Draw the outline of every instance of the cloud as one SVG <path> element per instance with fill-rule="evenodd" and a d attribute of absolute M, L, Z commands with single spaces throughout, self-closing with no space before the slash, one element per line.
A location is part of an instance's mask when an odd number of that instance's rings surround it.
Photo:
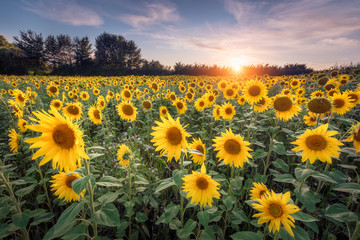
<path fill-rule="evenodd" d="M 34 2 L 25 1 L 26 6 L 24 8 L 29 11 L 34 13 L 44 18 L 61 22 L 76 26 L 98 26 L 104 23 L 103 19 L 93 10 L 77 3 L 71 0 L 62 0 L 50 1 L 42 0 L 38 0 Z"/>
<path fill-rule="evenodd" d="M 168 3 L 167 4 L 163 3 L 146 3 L 142 7 L 134 10 L 139 13 L 133 14 L 124 14 L 117 17 L 117 19 L 135 28 L 144 28 L 144 27 L 163 23 L 164 22 L 174 22 L 180 19 L 180 17 L 176 9 L 175 5 Z"/>

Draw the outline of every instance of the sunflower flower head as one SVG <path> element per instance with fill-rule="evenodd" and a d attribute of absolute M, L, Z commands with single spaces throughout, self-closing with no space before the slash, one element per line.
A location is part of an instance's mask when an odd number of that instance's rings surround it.
<path fill-rule="evenodd" d="M 128 167 L 129 165 L 129 158 L 133 157 L 131 156 L 132 153 L 130 149 L 127 145 L 123 144 L 122 144 L 118 146 L 120 147 L 119 148 L 117 152 L 117 159 L 119 160 L 119 164 L 124 167 Z"/>
<path fill-rule="evenodd" d="M 12 153 L 16 153 L 18 152 L 19 144 L 19 134 L 14 130 L 16 129 L 11 129 L 9 135 L 8 133 L 9 138 L 9 142 L 10 150 Z"/>
<path fill-rule="evenodd" d="M 63 172 L 60 172 L 60 173 L 53 176 L 51 177 L 54 179 L 49 181 L 53 183 L 51 186 L 51 191 L 55 191 L 54 195 L 59 197 L 57 198 L 62 199 L 63 199 L 68 202 L 75 201 L 79 200 L 82 197 L 84 197 L 85 191 L 84 189 L 80 194 L 75 193 L 75 192 L 72 187 L 72 182 L 81 177 L 77 174 L 71 173 L 72 174 L 67 174 Z"/>
<path fill-rule="evenodd" d="M 346 139 L 343 141 L 348 142 L 353 142 L 353 145 L 356 151 L 356 153 L 360 152 L 360 123 L 355 124 L 357 125 L 352 126 L 352 127 L 350 131 L 350 136 Z"/>
<path fill-rule="evenodd" d="M 197 172 L 193 171 L 192 174 L 186 175 L 182 178 L 183 182 L 183 191 L 187 193 L 186 197 L 191 199 L 191 203 L 200 204 L 201 207 L 208 205 L 212 208 L 213 198 L 220 199 L 219 186 L 220 185 L 217 181 L 213 180 L 210 176 L 206 174 L 206 168 L 204 163 L 201 168 L 201 172 Z"/>
<path fill-rule="evenodd" d="M 269 193 L 267 186 L 262 183 L 253 182 L 253 186 L 250 191 L 250 199 L 260 199 L 264 197 L 266 193 Z"/>

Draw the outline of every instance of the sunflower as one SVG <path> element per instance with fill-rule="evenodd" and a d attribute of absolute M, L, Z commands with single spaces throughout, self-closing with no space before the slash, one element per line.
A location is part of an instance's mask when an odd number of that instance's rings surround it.
<path fill-rule="evenodd" d="M 137 108 L 133 106 L 131 102 L 122 102 L 117 105 L 117 110 L 119 115 L 123 120 L 128 121 L 134 121 L 136 120 L 137 112 Z"/>
<path fill-rule="evenodd" d="M 51 191 L 55 191 L 54 195 L 59 197 L 57 198 L 62 199 L 63 199 L 67 202 L 76 201 L 83 197 L 84 197 L 85 191 L 87 190 L 83 190 L 80 194 L 75 193 L 75 192 L 72 187 L 72 182 L 80 177 L 79 175 L 75 173 L 67 174 L 63 172 L 60 172 L 60 173 L 53 176 L 51 177 L 54 179 L 49 181 L 54 184 L 51 185 Z"/>
<path fill-rule="evenodd" d="M 150 100 L 144 100 L 142 103 L 143 108 L 147 110 L 151 110 L 152 104 Z"/>
<path fill-rule="evenodd" d="M 57 86 L 53 85 L 48 85 L 47 88 L 47 94 L 51 97 L 55 97 L 59 94 L 59 90 L 58 90 Z"/>
<path fill-rule="evenodd" d="M 357 125 L 352 126 L 350 133 L 350 136 L 346 139 L 343 141 L 348 142 L 353 142 L 353 145 L 356 151 L 356 153 L 360 152 L 360 123 L 355 124 Z"/>
<path fill-rule="evenodd" d="M 267 110 L 271 103 L 271 99 L 268 97 L 266 96 L 262 98 L 254 105 L 254 111 L 262 113 L 263 112 Z"/>
<path fill-rule="evenodd" d="M 230 120 L 235 116 L 236 112 L 234 106 L 230 103 L 225 103 L 221 106 L 220 111 L 220 115 L 223 119 L 228 120 Z"/>
<path fill-rule="evenodd" d="M 186 139 L 191 134 L 188 134 L 180 123 L 179 118 L 175 121 L 168 113 L 168 119 L 161 117 L 162 122 L 155 121 L 158 126 L 151 128 L 155 131 L 150 134 L 154 137 L 151 141 L 158 148 L 154 149 L 157 151 L 161 151 L 160 154 L 161 156 L 167 153 L 167 161 L 171 161 L 171 160 L 175 155 L 175 161 L 177 161 L 180 157 L 182 149 L 185 150 L 188 148 L 188 143 Z"/>
<path fill-rule="evenodd" d="M 323 91 L 319 90 L 315 91 L 311 93 L 311 98 L 317 98 L 324 97 L 324 95 L 325 95 Z"/>
<path fill-rule="evenodd" d="M 240 105 L 244 105 L 246 101 L 246 98 L 244 96 L 240 96 L 239 98 L 238 96 L 237 103 Z"/>
<path fill-rule="evenodd" d="M 186 103 L 180 100 L 175 100 L 173 103 L 173 105 L 175 105 L 177 109 L 178 114 L 185 114 L 185 113 L 187 109 Z"/>
<path fill-rule="evenodd" d="M 17 102 L 11 99 L 8 100 L 9 106 L 13 108 L 13 112 L 18 118 L 22 118 L 23 116 L 23 107 Z"/>
<path fill-rule="evenodd" d="M 281 93 L 283 95 L 287 95 L 291 94 L 291 89 L 285 88 L 284 88 Z"/>
<path fill-rule="evenodd" d="M 315 126 L 317 121 L 318 114 L 312 113 L 310 111 L 309 115 L 304 115 L 303 120 L 304 118 L 304 123 L 309 126 Z"/>
<path fill-rule="evenodd" d="M 60 100 L 56 99 L 55 99 L 51 101 L 50 106 L 50 107 L 54 107 L 56 110 L 60 111 L 62 106 L 62 102 Z"/>
<path fill-rule="evenodd" d="M 329 91 L 328 91 L 326 95 L 330 98 L 334 96 L 334 94 L 341 94 L 339 89 L 335 88 L 333 89 L 332 89 Z"/>
<path fill-rule="evenodd" d="M 213 115 L 214 119 L 216 120 L 220 120 L 220 110 L 221 106 L 217 104 L 215 106 L 214 104 Z"/>
<path fill-rule="evenodd" d="M 97 107 L 101 110 L 102 110 L 106 107 L 106 103 L 104 98 L 103 96 L 99 96 L 97 99 Z"/>
<path fill-rule="evenodd" d="M 212 140 L 216 143 L 212 145 L 216 148 L 213 150 L 218 151 L 216 156 L 221 160 L 223 160 L 225 164 L 232 166 L 239 167 L 243 167 L 244 162 L 248 162 L 248 158 L 252 158 L 249 152 L 253 150 L 247 147 L 251 143 L 243 140 L 244 138 L 239 135 L 234 135 L 231 129 L 230 129 L 223 133 L 221 137 L 216 137 Z"/>
<path fill-rule="evenodd" d="M 291 144 L 299 145 L 291 150 L 294 151 L 303 151 L 302 156 L 302 163 L 309 159 L 311 165 L 313 164 L 317 158 L 323 162 L 333 163 L 331 157 L 335 157 L 338 158 L 340 149 L 339 146 L 344 145 L 340 141 L 335 138 L 330 136 L 336 135 L 339 132 L 335 131 L 327 131 L 328 127 L 328 123 L 320 126 L 313 130 L 308 129 Z"/>
<path fill-rule="evenodd" d="M 99 95 L 100 94 L 100 90 L 98 88 L 94 88 L 93 91 L 94 96 L 95 95 Z"/>
<path fill-rule="evenodd" d="M 188 91 L 185 95 L 186 100 L 190 102 L 193 100 L 193 95 L 194 97 L 193 93 L 189 92 Z"/>
<path fill-rule="evenodd" d="M 183 191 L 187 193 L 186 197 L 191 199 L 191 203 L 200 204 L 201 207 L 208 205 L 212 208 L 213 198 L 220 199 L 219 187 L 217 187 L 221 184 L 214 180 L 208 175 L 206 174 L 206 170 L 205 165 L 202 165 L 201 172 L 197 172 L 193 171 L 192 174 L 185 175 L 182 179 L 183 181 Z"/>
<path fill-rule="evenodd" d="M 16 129 L 11 129 L 9 134 L 8 135 L 10 139 L 9 140 L 10 151 L 13 153 L 17 153 L 18 152 L 19 144 L 19 134 L 14 130 Z"/>
<path fill-rule="evenodd" d="M 230 86 L 226 87 L 223 91 L 223 94 L 225 98 L 225 99 L 229 100 L 235 97 L 237 93 L 237 91 Z"/>
<path fill-rule="evenodd" d="M 195 102 L 195 107 L 197 111 L 202 111 L 204 110 L 206 106 L 206 102 L 205 99 L 202 98 L 198 98 Z"/>
<path fill-rule="evenodd" d="M 26 94 L 21 91 L 22 90 L 16 89 L 15 89 L 12 95 L 13 95 L 13 98 L 19 105 L 24 106 L 26 102 L 27 98 L 26 99 Z"/>
<path fill-rule="evenodd" d="M 41 148 L 32 156 L 32 160 L 45 155 L 39 164 L 40 166 L 52 160 L 52 165 L 53 169 L 60 168 L 60 172 L 64 170 L 66 172 L 73 171 L 80 166 L 79 158 L 89 159 L 84 150 L 84 143 L 82 137 L 83 134 L 78 125 L 74 125 L 69 119 L 62 117 L 56 109 L 53 108 L 49 111 L 50 115 L 44 111 L 42 112 L 35 112 L 34 114 L 39 120 L 33 119 L 39 123 L 39 125 L 29 125 L 28 129 L 42 133 L 41 136 L 24 140 L 28 143 L 33 143 L 29 148 Z"/>
<path fill-rule="evenodd" d="M 297 206 L 292 204 L 288 204 L 291 196 L 289 192 L 277 194 L 273 191 L 264 194 L 264 195 L 261 199 L 257 199 L 259 204 L 253 202 L 252 207 L 261 213 L 254 214 L 253 217 L 259 217 L 257 224 L 261 224 L 266 223 L 270 221 L 269 230 L 273 233 L 280 230 L 280 223 L 282 223 L 289 234 L 294 237 L 293 231 L 292 231 L 291 227 L 295 227 L 294 223 L 295 219 L 290 215 L 297 212 L 301 210 Z"/>
<path fill-rule="evenodd" d="M 89 93 L 85 91 L 82 91 L 80 94 L 80 98 L 84 101 L 88 101 L 90 97 Z"/>
<path fill-rule="evenodd" d="M 168 111 L 166 107 L 165 106 L 161 106 L 159 110 L 160 116 L 165 118 L 166 116 L 167 118 L 168 112 Z"/>
<path fill-rule="evenodd" d="M 78 102 L 76 103 L 68 103 L 66 104 L 67 106 L 63 108 L 63 114 L 64 114 L 68 117 L 73 120 L 80 120 L 82 116 L 82 104 Z"/>
<path fill-rule="evenodd" d="M 99 109 L 95 106 L 91 106 L 88 111 L 88 117 L 93 123 L 97 125 L 100 124 L 101 124 L 102 120 L 102 114 L 100 109 Z"/>
<path fill-rule="evenodd" d="M 19 118 L 18 121 L 18 126 L 21 132 L 26 132 L 28 123 L 27 121 L 21 118 Z"/>
<path fill-rule="evenodd" d="M 264 194 L 269 193 L 267 186 L 262 183 L 259 183 L 253 182 L 253 186 L 250 191 L 250 199 L 261 199 L 266 195 Z"/>
<path fill-rule="evenodd" d="M 132 99 L 132 94 L 130 90 L 124 89 L 121 91 L 121 96 L 123 100 L 127 101 L 131 101 Z"/>
<path fill-rule="evenodd" d="M 342 115 L 346 113 L 348 111 L 354 106 L 350 101 L 350 100 L 349 96 L 345 93 L 346 94 L 334 94 L 332 98 L 331 97 L 333 107 L 332 110 L 332 112 Z"/>
<path fill-rule="evenodd" d="M 355 105 L 356 105 L 360 104 L 360 91 L 351 91 L 347 90 L 345 93 L 350 97 L 350 102 L 354 104 Z"/>
<path fill-rule="evenodd" d="M 300 82 L 299 79 L 294 78 L 294 79 L 291 80 L 290 84 L 291 88 L 294 88 L 295 89 L 299 87 L 300 86 Z"/>
<path fill-rule="evenodd" d="M 243 89 L 243 94 L 248 102 L 251 104 L 255 104 L 257 102 L 263 97 L 267 95 L 267 90 L 265 84 L 258 80 L 251 80 L 247 82 Z"/>
<path fill-rule="evenodd" d="M 295 105 L 290 96 L 290 95 L 286 96 L 276 96 L 274 101 L 273 102 L 273 107 L 276 111 L 276 114 L 277 118 L 283 121 L 287 121 L 293 117 L 294 116 L 298 114 L 298 112 L 302 109 L 297 105 Z"/>
<path fill-rule="evenodd" d="M 118 146 L 120 147 L 119 148 L 117 152 L 117 160 L 119 160 L 119 164 L 123 167 L 128 167 L 129 165 L 129 158 L 133 157 L 131 155 L 132 153 L 128 146 L 124 145 L 126 144 L 122 144 Z"/>
<path fill-rule="evenodd" d="M 227 82 L 225 80 L 221 80 L 218 84 L 219 85 L 217 85 L 219 90 L 222 91 L 224 91 L 225 90 L 227 86 Z"/>
<path fill-rule="evenodd" d="M 194 149 L 202 153 L 204 155 L 200 155 L 195 153 L 191 153 L 191 156 L 194 162 L 199 164 L 203 164 L 206 158 L 206 153 L 205 146 L 202 142 L 200 138 L 198 139 L 194 139 L 192 143 L 189 146 L 190 149 Z"/>
<path fill-rule="evenodd" d="M 329 99 L 322 97 L 318 98 L 313 98 L 307 103 L 307 107 L 310 112 L 321 114 L 326 113 L 331 111 L 332 107 L 331 101 Z"/>
<path fill-rule="evenodd" d="M 204 94 L 203 98 L 205 101 L 207 107 L 211 107 L 215 102 L 216 98 L 216 95 L 211 92 L 206 92 L 208 93 Z"/>

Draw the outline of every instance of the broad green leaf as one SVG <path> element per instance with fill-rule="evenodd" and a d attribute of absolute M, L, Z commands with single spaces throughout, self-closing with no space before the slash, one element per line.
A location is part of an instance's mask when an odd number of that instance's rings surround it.
<path fill-rule="evenodd" d="M 32 192 L 33 192 L 34 188 L 35 190 L 36 184 L 33 184 L 24 188 L 22 188 L 16 191 L 15 194 L 20 197 L 22 197 Z"/>
<path fill-rule="evenodd" d="M 146 222 L 148 220 L 148 216 L 145 214 L 141 212 L 136 212 L 136 216 L 135 218 L 138 223 Z"/>
<path fill-rule="evenodd" d="M 28 222 L 30 218 L 31 212 L 29 209 L 26 209 L 26 210 L 20 213 L 17 213 L 12 216 L 12 221 L 14 225 L 20 228 L 24 228 L 26 227 Z"/>
<path fill-rule="evenodd" d="M 273 145 L 272 144 L 271 148 L 273 151 L 280 155 L 282 155 L 286 153 L 286 149 L 284 145 L 282 144 L 284 143 L 278 143 Z"/>
<path fill-rule="evenodd" d="M 297 212 L 293 214 L 290 215 L 293 216 L 295 220 L 298 220 L 302 222 L 310 222 L 319 221 L 319 220 L 315 218 L 310 215 L 307 214 L 300 211 L 298 212 Z"/>
<path fill-rule="evenodd" d="M 175 185 L 175 183 L 172 178 L 166 178 L 168 179 L 163 179 L 160 183 L 158 187 L 156 188 L 155 193 L 157 193 L 170 187 L 174 185 Z"/>
<path fill-rule="evenodd" d="M 321 198 L 319 194 L 315 194 L 309 187 L 303 187 L 300 193 L 296 190 L 295 191 L 296 196 L 299 200 L 308 210 L 312 212 L 314 211 L 316 207 L 316 203 L 320 202 L 321 200 Z"/>
<path fill-rule="evenodd" d="M 297 180 L 300 181 L 301 181 L 308 177 L 315 172 L 313 171 L 315 170 L 308 168 L 307 170 L 303 165 L 299 165 L 299 166 L 295 168 L 295 175 Z"/>
<path fill-rule="evenodd" d="M 88 232 L 88 226 L 84 224 L 80 224 L 74 227 L 63 236 L 62 239 L 67 240 L 73 240 L 85 235 L 83 234 Z"/>
<path fill-rule="evenodd" d="M 43 212 L 41 213 L 36 215 L 30 225 L 33 226 L 37 225 L 41 223 L 46 222 L 50 220 L 54 217 L 54 214 L 50 212 Z"/>
<path fill-rule="evenodd" d="M 201 234 L 201 235 L 199 240 L 216 240 L 216 236 L 214 232 L 213 231 L 210 227 L 205 227 Z"/>
<path fill-rule="evenodd" d="M 104 186 L 109 187 L 122 187 L 123 185 L 120 180 L 114 177 L 110 176 L 106 176 L 102 177 L 97 183 L 96 181 L 96 185 Z"/>
<path fill-rule="evenodd" d="M 282 174 L 278 176 L 273 179 L 273 181 L 287 183 L 293 183 L 291 184 L 295 183 L 296 180 L 294 178 L 291 174 Z"/>
<path fill-rule="evenodd" d="M 254 160 L 265 157 L 265 155 L 266 157 L 268 153 L 266 152 L 262 149 L 257 149 L 252 155 L 252 156 Z"/>
<path fill-rule="evenodd" d="M 110 203 L 106 205 L 99 210 L 95 212 L 91 219 L 97 223 L 101 225 L 115 227 L 120 225 L 120 218 L 118 210 L 112 203 Z"/>
<path fill-rule="evenodd" d="M 231 210 L 236 201 L 236 198 L 234 196 L 230 196 L 229 195 L 222 197 L 223 204 L 224 204 L 227 210 Z"/>
<path fill-rule="evenodd" d="M 179 187 L 183 184 L 183 180 L 181 179 L 189 172 L 186 170 L 175 170 L 172 175 L 173 177 L 173 179 L 176 185 Z"/>
<path fill-rule="evenodd" d="M 119 194 L 119 192 L 107 192 L 107 193 L 98 198 L 98 201 L 103 205 L 107 205 L 105 204 L 112 203 L 114 201 L 115 201 Z"/>
<path fill-rule="evenodd" d="M 338 185 L 334 186 L 333 190 L 338 191 L 345 192 L 353 194 L 360 194 L 360 184 L 354 183 L 342 183 L 340 184 L 336 184 Z"/>
<path fill-rule="evenodd" d="M 325 212 L 325 216 L 333 219 L 340 222 L 353 222 L 358 220 L 357 215 L 354 213 L 349 211 L 347 207 L 343 204 L 337 203 L 326 208 Z"/>
<path fill-rule="evenodd" d="M 230 222 L 233 224 L 241 224 L 243 222 L 248 222 L 248 219 L 244 211 L 243 210 L 235 209 L 231 212 L 230 217 Z"/>
<path fill-rule="evenodd" d="M 197 214 L 197 218 L 198 218 L 200 223 L 205 227 L 207 227 L 209 223 L 210 220 L 209 213 L 205 211 L 199 211 Z"/>
<path fill-rule="evenodd" d="M 191 219 L 188 219 L 184 226 L 184 228 L 177 231 L 177 234 L 180 239 L 183 239 L 189 236 L 193 230 L 196 226 L 196 222 Z"/>
<path fill-rule="evenodd" d="M 269 178 L 265 175 L 255 174 L 254 178 L 254 182 L 260 182 L 266 184 L 268 179 Z"/>
<path fill-rule="evenodd" d="M 332 178 L 322 173 L 317 172 L 315 171 L 311 176 L 320 181 L 332 183 L 337 183 L 336 180 L 335 180 Z"/>
<path fill-rule="evenodd" d="M 76 194 L 80 194 L 86 187 L 86 186 L 89 181 L 90 175 L 88 175 L 88 176 L 80 178 L 74 180 L 71 185 L 72 185 L 72 188 Z"/>
<path fill-rule="evenodd" d="M 285 172 L 289 172 L 289 167 L 287 163 L 281 159 L 279 158 L 277 158 L 276 161 L 272 162 L 272 165 L 274 165 L 274 167 L 281 169 Z"/>
<path fill-rule="evenodd" d="M 246 239 L 257 240 L 262 240 L 262 238 L 256 233 L 249 231 L 241 231 L 243 232 L 238 232 L 234 234 L 233 233 L 230 237 L 234 240 L 242 240 Z"/>
<path fill-rule="evenodd" d="M 137 175 L 135 180 L 135 184 L 142 185 L 148 185 L 149 183 L 150 182 L 143 177 L 138 175 Z"/>
<path fill-rule="evenodd" d="M 166 209 L 165 210 L 165 222 L 168 223 L 177 215 L 180 209 L 180 205 L 168 205 Z"/>

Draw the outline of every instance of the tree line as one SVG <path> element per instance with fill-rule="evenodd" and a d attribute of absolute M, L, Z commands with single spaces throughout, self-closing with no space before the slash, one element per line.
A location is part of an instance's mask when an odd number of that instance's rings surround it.
<path fill-rule="evenodd" d="M 92 76 L 99 75 L 103 76 L 126 75 L 169 75 L 173 74 L 192 75 L 224 76 L 235 74 L 231 67 L 200 64 L 196 63 L 192 64 L 186 64 L 178 62 L 172 67 L 166 66 L 155 60 L 146 60 L 141 57 L 141 49 L 136 45 L 134 41 L 125 39 L 122 35 L 111 34 L 105 32 L 96 37 L 94 47 L 87 36 L 71 38 L 69 35 L 61 34 L 57 36 L 49 35 L 46 37 L 31 30 L 20 31 L 20 35 L 13 37 L 13 43 L 9 43 L 4 37 L 0 35 L 0 74 L 27 74 L 31 72 L 38 74 L 69 75 L 83 75 Z M 267 74 L 272 76 L 281 75 L 291 75 L 311 73 L 313 69 L 309 68 L 304 64 L 288 64 L 283 66 L 271 65 L 267 64 L 265 65 L 257 65 L 243 66 L 241 73 L 243 75 L 258 75 Z"/>

